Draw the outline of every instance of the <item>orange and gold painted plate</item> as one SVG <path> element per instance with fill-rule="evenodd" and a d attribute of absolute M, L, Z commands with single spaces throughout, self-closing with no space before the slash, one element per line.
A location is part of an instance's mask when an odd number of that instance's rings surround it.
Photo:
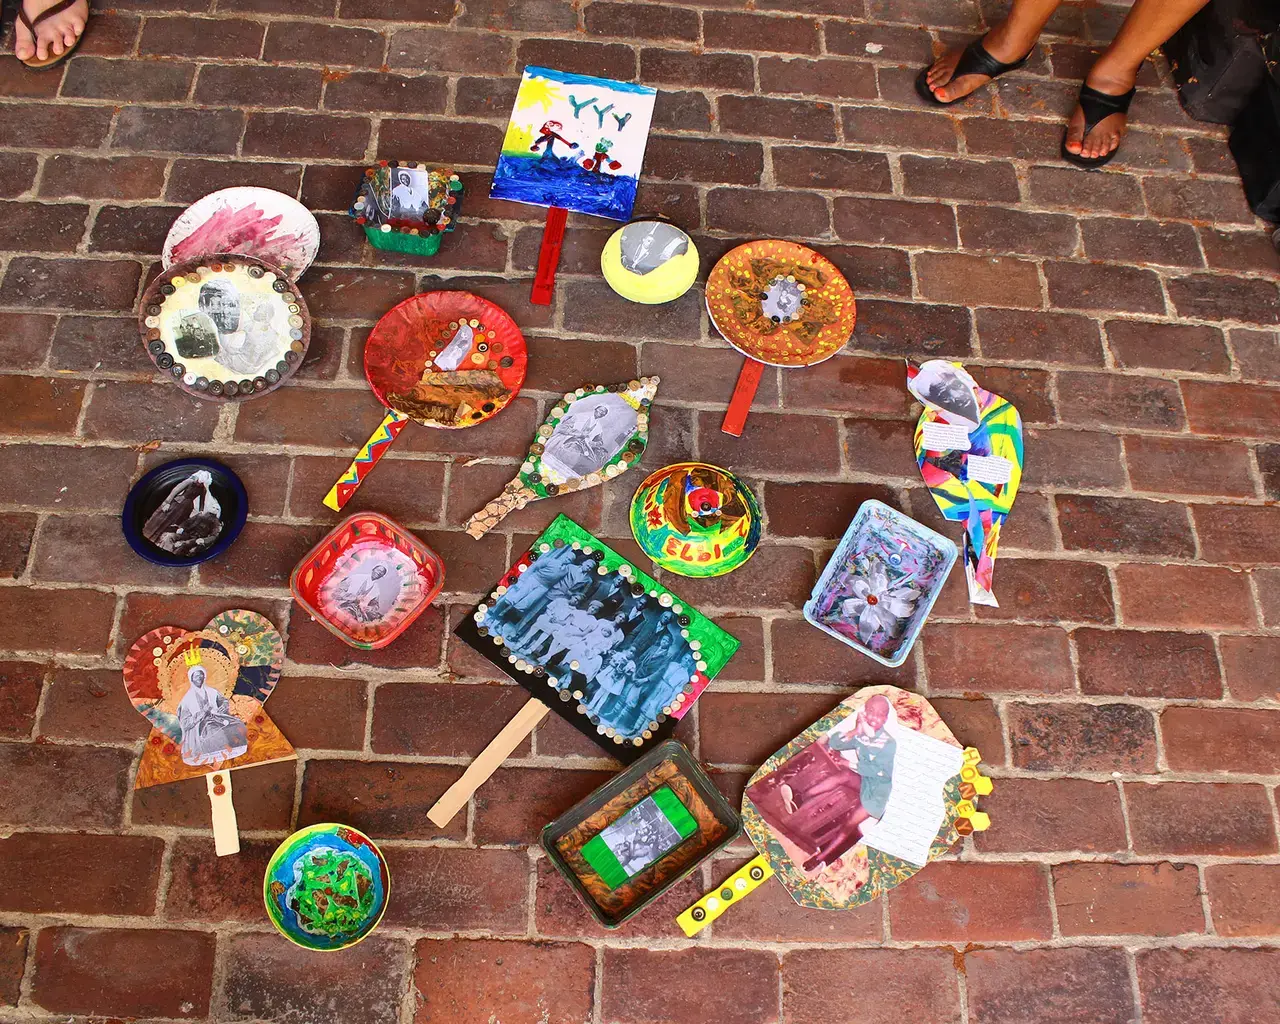
<path fill-rule="evenodd" d="M 745 243 L 728 252 L 713 268 L 706 284 L 706 303 L 713 325 L 740 353 L 765 364 L 787 367 L 806 366 L 825 360 L 840 351 L 852 335 L 856 319 L 855 297 L 849 283 L 831 261 L 814 250 L 794 242 L 772 239 Z"/>

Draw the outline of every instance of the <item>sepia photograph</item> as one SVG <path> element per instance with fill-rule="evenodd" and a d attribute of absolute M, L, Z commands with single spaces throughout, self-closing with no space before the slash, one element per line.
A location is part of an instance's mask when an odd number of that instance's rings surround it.
<path fill-rule="evenodd" d="M 484 622 L 491 632 L 502 636 L 511 653 L 545 670 L 559 688 L 579 698 L 590 721 L 603 729 L 612 729 L 624 738 L 639 737 L 668 711 L 676 697 L 684 692 L 696 670 L 697 659 L 682 633 L 676 614 L 645 593 L 635 595 L 627 580 L 615 572 L 601 577 L 595 571 L 597 560 L 567 545 L 538 557 L 490 609 Z"/>

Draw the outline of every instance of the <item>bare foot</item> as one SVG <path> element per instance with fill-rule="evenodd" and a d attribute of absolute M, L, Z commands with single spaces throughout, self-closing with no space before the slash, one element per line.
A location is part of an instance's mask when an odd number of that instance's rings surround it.
<path fill-rule="evenodd" d="M 1067 151 L 1087 159 L 1097 159 L 1116 150 L 1127 131 L 1127 116 L 1123 113 L 1117 113 L 1107 116 L 1095 126 L 1088 136 L 1084 136 L 1085 114 L 1078 103 L 1068 123 L 1065 145 Z M 1137 71 L 1113 71 L 1100 62 L 1089 71 L 1085 81 L 1088 86 L 1109 96 L 1121 96 L 1134 86 Z"/>
<path fill-rule="evenodd" d="M 15 56 L 24 61 L 34 58 L 43 61 L 53 56 L 60 56 L 72 47 L 85 28 L 89 13 L 88 0 L 78 0 L 73 5 L 35 25 L 36 31 L 35 39 L 19 18 L 15 23 Z M 29 19 L 34 23 L 39 14 L 53 6 L 58 0 L 20 0 Z"/>
<path fill-rule="evenodd" d="M 940 102 L 951 102 L 970 94 L 991 79 L 984 74 L 969 74 L 953 80 L 952 76 L 966 47 L 962 46 L 950 50 L 936 60 L 927 72 L 926 80 L 932 93 Z M 1014 37 L 1007 25 L 1002 23 L 983 36 L 982 45 L 994 58 L 1003 63 L 1015 62 L 1028 54 L 1034 45 L 1037 37 L 1025 38 Z"/>

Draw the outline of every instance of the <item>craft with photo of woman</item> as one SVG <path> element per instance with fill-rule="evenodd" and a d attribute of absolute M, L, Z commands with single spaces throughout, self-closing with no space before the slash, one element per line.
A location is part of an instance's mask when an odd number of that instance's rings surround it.
<path fill-rule="evenodd" d="M 213 478 L 209 470 L 201 469 L 194 472 L 172 488 L 161 503 L 147 519 L 142 529 L 143 537 L 164 551 L 182 557 L 191 557 L 212 546 L 223 530 L 222 506 L 212 492 Z"/>

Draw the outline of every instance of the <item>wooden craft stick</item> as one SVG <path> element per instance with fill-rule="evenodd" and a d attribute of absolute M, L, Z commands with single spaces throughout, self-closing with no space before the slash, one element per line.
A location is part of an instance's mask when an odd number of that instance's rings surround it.
<path fill-rule="evenodd" d="M 722 423 L 722 431 L 736 437 L 740 436 L 764 370 L 764 364 L 748 357 L 744 362 L 732 397 Z"/>
<path fill-rule="evenodd" d="M 550 305 L 553 297 L 556 273 L 560 259 L 568 212 L 565 208 L 550 207 L 548 211 L 541 243 L 535 277 L 531 293 L 531 303 L 541 305 Z"/>
<path fill-rule="evenodd" d="M 216 855 L 220 857 L 239 853 L 240 847 L 237 818 L 232 796 L 231 771 L 221 770 L 206 776 L 208 793 L 211 804 L 212 822 Z"/>
<path fill-rule="evenodd" d="M 363 480 L 386 452 L 411 418 L 390 408 L 385 417 L 330 490 L 323 500 L 323 504 L 336 511 L 340 511 Z"/>
<path fill-rule="evenodd" d="M 463 774 L 437 801 L 428 812 L 429 821 L 442 829 L 467 803 L 472 795 L 492 774 L 549 712 L 548 706 L 536 698 L 530 698 L 482 752 L 476 757 Z"/>
<path fill-rule="evenodd" d="M 516 484 L 508 487 L 468 520 L 465 529 L 466 533 L 475 539 L 479 539 L 510 513 L 525 506 L 535 495 Z"/>

